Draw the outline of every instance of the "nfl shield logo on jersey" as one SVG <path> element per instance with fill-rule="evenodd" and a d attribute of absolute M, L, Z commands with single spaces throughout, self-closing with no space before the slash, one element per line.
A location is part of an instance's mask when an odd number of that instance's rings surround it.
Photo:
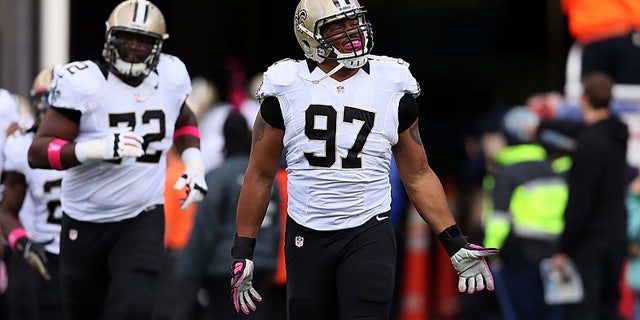
<path fill-rule="evenodd" d="M 337 89 L 337 93 L 340 94 L 344 94 L 345 90 L 344 86 L 339 86 L 335 89 Z"/>
<path fill-rule="evenodd" d="M 302 247 L 304 242 L 304 238 L 301 236 L 296 236 L 295 239 L 295 243 L 296 247 Z"/>
<path fill-rule="evenodd" d="M 74 229 L 70 229 L 69 232 L 69 239 L 73 241 L 77 240 L 78 236 L 78 230 Z"/>

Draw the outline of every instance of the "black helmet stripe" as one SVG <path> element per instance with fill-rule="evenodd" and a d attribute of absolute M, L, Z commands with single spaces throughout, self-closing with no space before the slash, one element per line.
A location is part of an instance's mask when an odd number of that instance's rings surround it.
<path fill-rule="evenodd" d="M 149 6 L 145 3 L 141 1 L 136 1 L 135 5 L 134 10 L 133 22 L 136 23 L 141 24 L 141 25 L 145 23 L 148 16 L 148 14 Z"/>
<path fill-rule="evenodd" d="M 350 5 L 350 0 L 333 0 L 334 5 L 339 8 L 340 7 L 347 5 Z"/>

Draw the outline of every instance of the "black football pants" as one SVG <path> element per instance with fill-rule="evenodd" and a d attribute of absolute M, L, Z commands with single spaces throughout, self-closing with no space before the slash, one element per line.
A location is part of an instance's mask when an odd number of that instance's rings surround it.
<path fill-rule="evenodd" d="M 301 226 L 288 217 L 285 238 L 285 249 L 287 273 L 287 318 L 291 320 L 303 319 L 308 320 L 350 320 L 354 319 L 387 320 L 390 312 L 395 278 L 396 254 L 396 239 L 388 213 L 373 218 L 360 227 L 334 231 L 317 231 Z M 386 217 L 379 222 L 377 218 L 382 216 Z"/>
<path fill-rule="evenodd" d="M 119 222 L 107 223 L 94 223 L 75 220 L 64 214 L 62 222 L 60 263 L 61 281 L 64 308 L 70 320 L 87 320 L 150 319 L 153 309 L 154 297 L 163 250 L 164 218 L 163 206 L 159 206 L 142 213 L 137 217 Z"/>

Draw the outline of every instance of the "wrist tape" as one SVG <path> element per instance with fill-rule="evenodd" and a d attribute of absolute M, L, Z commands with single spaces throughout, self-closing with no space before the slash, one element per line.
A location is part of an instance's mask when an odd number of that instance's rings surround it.
<path fill-rule="evenodd" d="M 181 153 L 181 158 L 184 164 L 186 169 L 190 169 L 203 175 L 205 174 L 205 169 L 202 160 L 201 152 L 198 148 L 194 147 L 190 147 L 186 149 Z"/>
<path fill-rule="evenodd" d="M 51 168 L 58 170 L 64 170 L 62 163 L 61 156 L 61 152 L 64 145 L 68 144 L 68 141 L 61 139 L 57 138 L 53 140 L 48 144 L 47 152 L 48 160 Z"/>
<path fill-rule="evenodd" d="M 468 242 L 466 238 L 457 224 L 449 227 L 439 234 L 438 237 L 440 241 L 443 245 L 449 257 L 452 257 L 455 253 L 468 244 Z"/>
<path fill-rule="evenodd" d="M 7 239 L 11 248 L 15 250 L 16 248 L 16 244 L 20 238 L 27 237 L 28 237 L 27 233 L 26 232 L 23 228 L 16 228 L 10 232 Z"/>
<path fill-rule="evenodd" d="M 256 243 L 256 238 L 240 237 L 235 234 L 233 240 L 233 245 L 231 249 L 231 254 L 233 259 L 247 259 L 252 260 Z"/>
<path fill-rule="evenodd" d="M 173 139 L 174 141 L 179 137 L 183 135 L 188 135 L 193 136 L 199 139 L 200 139 L 200 132 L 198 127 L 194 126 L 184 126 L 179 128 L 174 132 Z"/>

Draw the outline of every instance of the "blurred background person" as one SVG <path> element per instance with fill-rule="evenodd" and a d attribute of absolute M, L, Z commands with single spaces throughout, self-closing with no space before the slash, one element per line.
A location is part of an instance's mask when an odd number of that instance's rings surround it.
<path fill-rule="evenodd" d="M 3 200 L 0 204 L 0 224 L 10 246 L 13 250 L 11 259 L 14 260 L 10 271 L 11 277 L 7 309 L 9 319 L 63 319 L 58 260 L 62 212 L 60 206 L 60 189 L 63 172 L 55 170 L 33 169 L 28 166 L 27 152 L 42 116 L 48 107 L 48 98 L 53 71 L 53 66 L 49 66 L 39 72 L 34 80 L 31 92 L 32 117 L 30 123 L 21 121 L 25 126 L 10 133 L 4 145 L 4 164 L 3 173 L 4 183 Z M 25 221 L 31 225 L 24 228 Z"/>
<path fill-rule="evenodd" d="M 234 59 L 230 59 L 230 65 L 235 67 L 229 69 L 229 76 L 236 85 L 230 91 L 225 94 L 220 94 L 216 85 L 208 79 L 198 78 L 196 84 L 199 89 L 196 97 L 192 98 L 200 106 L 197 113 L 201 130 L 201 144 L 205 166 L 205 171 L 207 172 L 221 164 L 225 157 L 224 148 L 223 125 L 230 112 L 234 111 L 242 114 L 245 118 L 249 127 L 252 127 L 260 105 L 254 96 L 262 81 L 262 74 L 260 73 L 253 76 L 248 83 L 245 80 L 244 69 L 236 65 L 240 63 Z M 220 97 L 233 97 L 235 102 L 234 104 Z M 197 98 L 203 96 L 206 98 Z"/>
<path fill-rule="evenodd" d="M 10 314 L 16 312 L 15 299 L 24 299 L 30 301 L 34 296 L 34 287 L 32 284 L 36 279 L 36 273 L 30 268 L 24 260 L 16 254 L 12 254 L 9 245 L 5 240 L 7 236 L 0 228 L 0 235 L 2 240 L 0 244 L 0 317 L 9 319 Z M 7 136 L 19 128 L 17 124 L 21 119 L 17 96 L 5 89 L 0 88 L 0 150 L 2 150 Z M 4 152 L 0 152 L 0 173 L 4 165 Z M 9 282 L 9 273 L 13 273 L 13 283 L 10 289 Z M 25 221 L 25 229 L 32 230 L 32 224 Z M 0 201 L 4 186 L 0 179 Z M 25 207 L 30 206 L 31 202 L 27 201 Z M 23 214 L 23 219 L 27 219 Z M 24 286 L 21 282 L 25 282 Z"/>
<path fill-rule="evenodd" d="M 505 115 L 503 123 L 504 132 L 508 145 L 495 156 L 495 161 L 499 166 L 494 176 L 494 184 L 492 190 L 492 200 L 493 210 L 486 223 L 484 246 L 500 248 L 502 254 L 491 259 L 490 264 L 496 280 L 496 293 L 505 319 L 513 320 L 532 319 L 563 319 L 560 306 L 546 306 L 539 268 L 540 262 L 555 253 L 558 237 L 563 228 L 563 215 L 567 199 L 567 184 L 562 176 L 554 172 L 544 148 L 535 142 L 539 118 L 534 112 L 523 106 L 511 108 Z"/>
<path fill-rule="evenodd" d="M 246 119 L 241 113 L 231 111 L 225 121 L 223 128 L 225 161 L 218 167 L 207 173 L 206 179 L 209 190 L 208 194 L 198 206 L 194 227 L 186 247 L 178 264 L 177 272 L 180 279 L 203 285 L 209 296 L 209 303 L 205 311 L 205 319 L 267 319 L 268 309 L 280 307 L 269 305 L 279 300 L 272 300 L 265 295 L 263 305 L 249 317 L 237 314 L 229 302 L 229 269 L 228 258 L 235 230 L 237 204 L 251 150 L 251 134 Z M 275 183 L 266 216 L 261 227 L 254 257 L 258 262 L 253 277 L 253 284 L 262 293 L 268 292 L 267 288 L 273 284 L 281 232 L 280 215 L 280 200 L 277 186 Z"/>
<path fill-rule="evenodd" d="M 165 202 L 164 209 L 165 213 L 164 252 L 161 264 L 157 294 L 153 316 L 153 320 L 188 320 L 193 319 L 198 315 L 199 309 L 195 298 L 199 287 L 189 282 L 182 281 L 175 276 L 176 265 L 182 254 L 191 233 L 198 204 L 191 204 L 182 211 L 180 200 L 186 198 L 187 194 L 186 190 L 177 190 L 173 188 L 174 183 L 181 177 L 186 168 L 177 149 L 173 145 L 167 153 L 167 166 L 164 195 Z"/>
<path fill-rule="evenodd" d="M 632 314 L 633 314 L 632 320 L 640 320 L 640 174 L 638 174 L 629 186 L 628 193 L 626 200 L 626 206 L 628 213 L 628 235 L 630 244 L 629 245 L 629 256 L 630 262 L 625 281 L 633 291 L 635 295 Z"/>
<path fill-rule="evenodd" d="M 584 91 L 580 101 L 583 120 L 586 125 L 577 138 L 576 148 L 572 155 L 572 165 L 569 174 L 569 197 L 564 216 L 565 227 L 560 237 L 558 254 L 553 256 L 553 263 L 556 269 L 565 270 L 569 258 L 573 261 L 581 276 L 584 289 L 584 299 L 579 303 L 567 305 L 566 312 L 567 319 L 621 319 L 618 309 L 621 295 L 619 288 L 622 272 L 628 249 L 627 228 L 627 214 L 625 206 L 627 161 L 628 126 L 610 111 L 610 105 L 613 95 L 613 80 L 607 74 L 596 72 L 585 77 L 583 81 Z"/>

